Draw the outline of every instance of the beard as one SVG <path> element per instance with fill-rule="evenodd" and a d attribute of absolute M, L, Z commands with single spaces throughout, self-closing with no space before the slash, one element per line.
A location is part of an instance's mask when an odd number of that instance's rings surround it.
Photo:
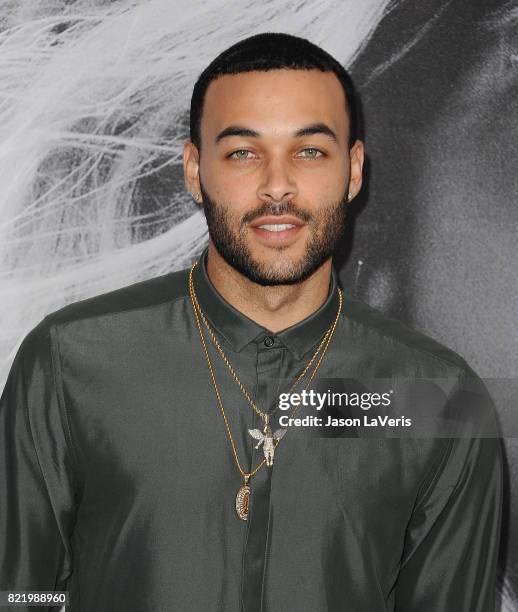
<path fill-rule="evenodd" d="M 239 220 L 234 218 L 226 207 L 212 200 L 200 181 L 200 188 L 203 198 L 203 209 L 207 224 L 209 235 L 217 251 L 227 264 L 253 282 L 263 286 L 288 285 L 300 283 L 308 278 L 326 261 L 331 257 L 345 232 L 347 211 L 347 191 L 340 200 L 322 208 L 318 214 L 312 214 L 299 208 L 290 201 L 284 201 L 278 204 L 267 202 L 246 214 Z M 308 225 L 310 229 L 310 236 L 304 254 L 296 261 L 284 261 L 279 267 L 255 260 L 246 242 L 247 224 L 260 217 L 267 215 L 281 216 L 287 214 L 293 215 Z M 280 254 L 289 247 L 281 247 L 276 248 Z"/>

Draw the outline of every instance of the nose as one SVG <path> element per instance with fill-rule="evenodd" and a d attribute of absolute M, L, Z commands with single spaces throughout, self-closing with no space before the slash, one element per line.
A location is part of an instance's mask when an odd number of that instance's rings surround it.
<path fill-rule="evenodd" d="M 264 171 L 259 185 L 257 194 L 260 199 L 269 199 L 280 202 L 284 200 L 294 198 L 297 194 L 297 189 L 295 183 L 290 175 L 288 164 L 283 162 L 278 159 L 272 159 L 264 167 Z"/>

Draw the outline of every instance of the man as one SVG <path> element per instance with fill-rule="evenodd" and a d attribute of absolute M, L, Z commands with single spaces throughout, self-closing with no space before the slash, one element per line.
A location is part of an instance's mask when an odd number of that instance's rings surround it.
<path fill-rule="evenodd" d="M 49 316 L 26 337 L 15 359 L 1 402 L 2 425 L 1 588 L 5 590 L 69 590 L 71 610 L 328 611 L 487 612 L 493 609 L 493 585 L 500 527 L 502 466 L 498 439 L 484 436 L 461 437 L 391 438 L 370 435 L 332 439 L 277 426 L 279 382 L 288 379 L 306 390 L 313 376 L 371 382 L 384 378 L 444 378 L 456 381 L 445 404 L 454 421 L 467 413 L 458 398 L 481 383 L 463 359 L 449 349 L 356 300 L 339 288 L 331 257 L 343 233 L 347 208 L 362 186 L 363 145 L 357 136 L 353 93 L 346 72 L 331 56 L 306 40 L 282 34 L 261 34 L 237 43 L 215 59 L 196 81 L 191 104 L 191 137 L 184 147 L 185 184 L 206 215 L 211 240 L 193 267 L 68 306 Z"/>

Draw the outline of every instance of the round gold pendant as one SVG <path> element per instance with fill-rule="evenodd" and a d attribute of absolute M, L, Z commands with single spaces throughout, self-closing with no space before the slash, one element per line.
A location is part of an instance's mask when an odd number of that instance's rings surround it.
<path fill-rule="evenodd" d="M 248 517 L 248 513 L 250 492 L 250 486 L 244 483 L 239 489 L 236 494 L 235 505 L 236 513 L 239 518 L 246 521 Z"/>

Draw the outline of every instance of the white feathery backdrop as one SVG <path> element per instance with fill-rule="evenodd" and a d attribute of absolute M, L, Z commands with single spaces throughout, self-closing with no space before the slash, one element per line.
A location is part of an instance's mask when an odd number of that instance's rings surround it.
<path fill-rule="evenodd" d="M 342 1 L 316 0 L 281 2 L 163 0 L 103 2 L 86 1 L 18 0 L 6 3 L 0 13 L 0 385 L 4 384 L 12 359 L 23 336 L 48 313 L 68 303 L 186 266 L 207 238 L 204 216 L 192 206 L 185 191 L 181 168 L 182 141 L 188 136 L 188 112 L 192 88 L 199 73 L 217 54 L 237 40 L 261 31 L 284 31 L 311 39 L 348 65 L 368 39 L 383 14 L 387 0 Z"/>

